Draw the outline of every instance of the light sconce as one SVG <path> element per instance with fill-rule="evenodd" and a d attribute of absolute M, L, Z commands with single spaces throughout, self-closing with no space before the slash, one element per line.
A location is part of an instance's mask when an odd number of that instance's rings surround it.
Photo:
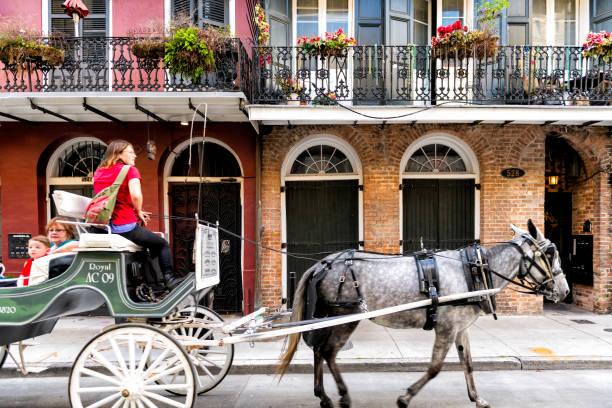
<path fill-rule="evenodd" d="M 184 126 L 188 126 L 189 124 L 189 122 L 184 120 L 182 120 L 181 122 L 180 120 L 180 125 Z"/>
<path fill-rule="evenodd" d="M 559 176 L 557 175 L 552 175 L 548 176 L 548 184 L 551 186 L 557 186 L 559 182 Z"/>

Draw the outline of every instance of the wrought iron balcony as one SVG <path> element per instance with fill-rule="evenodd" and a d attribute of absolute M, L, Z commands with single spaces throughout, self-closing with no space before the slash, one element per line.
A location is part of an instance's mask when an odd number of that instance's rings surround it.
<path fill-rule="evenodd" d="M 63 64 L 56 66 L 47 65 L 39 56 L 28 56 L 25 52 L 16 59 L 9 59 L 5 53 L 0 53 L 0 92 L 111 92 L 150 91 L 196 91 L 200 92 L 217 91 L 242 91 L 249 96 L 251 83 L 250 74 L 252 65 L 249 57 L 241 41 L 237 38 L 228 40 L 223 54 L 215 56 L 215 70 L 203 76 L 197 83 L 172 73 L 163 65 L 161 56 L 156 58 L 136 58 L 131 51 L 131 47 L 137 39 L 125 37 L 72 37 L 68 38 L 45 38 L 44 43 L 64 51 Z"/>
<path fill-rule="evenodd" d="M 333 100 L 350 102 L 356 105 L 408 104 L 423 105 L 456 102 L 471 104 L 544 104 L 571 105 L 607 105 L 612 103 L 612 61 L 606 63 L 601 59 L 583 58 L 581 47 L 525 46 L 501 46 L 494 50 L 470 49 L 440 50 L 425 46 L 357 46 L 323 55 L 304 52 L 301 47 L 260 47 L 253 50 L 253 104 L 334 104 Z"/>

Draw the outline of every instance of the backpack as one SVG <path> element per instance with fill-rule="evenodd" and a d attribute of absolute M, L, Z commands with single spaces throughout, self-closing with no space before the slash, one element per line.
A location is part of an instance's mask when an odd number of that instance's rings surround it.
<path fill-rule="evenodd" d="M 95 224 L 106 225 L 110 222 L 114 209 L 117 197 L 120 187 L 124 180 L 130 167 L 129 165 L 124 165 L 113 183 L 96 194 L 88 205 L 86 209 L 84 217 L 86 222 Z"/>

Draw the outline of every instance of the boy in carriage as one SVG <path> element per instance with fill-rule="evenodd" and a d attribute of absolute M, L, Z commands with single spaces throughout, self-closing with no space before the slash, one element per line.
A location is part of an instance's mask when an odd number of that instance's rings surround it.
<path fill-rule="evenodd" d="M 23 268 L 21 273 L 20 278 L 17 282 L 17 286 L 28 286 L 29 282 L 30 270 L 31 272 L 32 263 L 34 260 L 46 255 L 50 253 L 50 240 L 44 236 L 40 235 L 32 238 L 28 241 L 28 253 L 31 258 L 26 261 Z"/>

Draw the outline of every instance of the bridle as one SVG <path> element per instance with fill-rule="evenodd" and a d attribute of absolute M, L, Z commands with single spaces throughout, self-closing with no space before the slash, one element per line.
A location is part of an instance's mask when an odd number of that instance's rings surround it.
<path fill-rule="evenodd" d="M 555 277 L 561 273 L 553 271 L 552 264 L 556 248 L 555 244 L 546 239 L 542 242 L 538 242 L 530 236 L 526 234 L 520 237 L 524 240 L 519 243 L 511 241 L 507 243 L 517 250 L 522 255 L 518 277 L 521 283 L 511 281 L 511 282 L 528 290 L 528 292 L 518 291 L 522 293 L 539 294 L 549 296 L 554 295 L 548 290 L 542 288 L 554 281 Z M 545 278 L 542 282 L 538 282 L 531 272 L 532 268 L 537 269 Z M 529 242 L 534 256 L 527 255 L 522 247 L 525 242 Z M 510 280 L 504 277 L 506 280 Z"/>

